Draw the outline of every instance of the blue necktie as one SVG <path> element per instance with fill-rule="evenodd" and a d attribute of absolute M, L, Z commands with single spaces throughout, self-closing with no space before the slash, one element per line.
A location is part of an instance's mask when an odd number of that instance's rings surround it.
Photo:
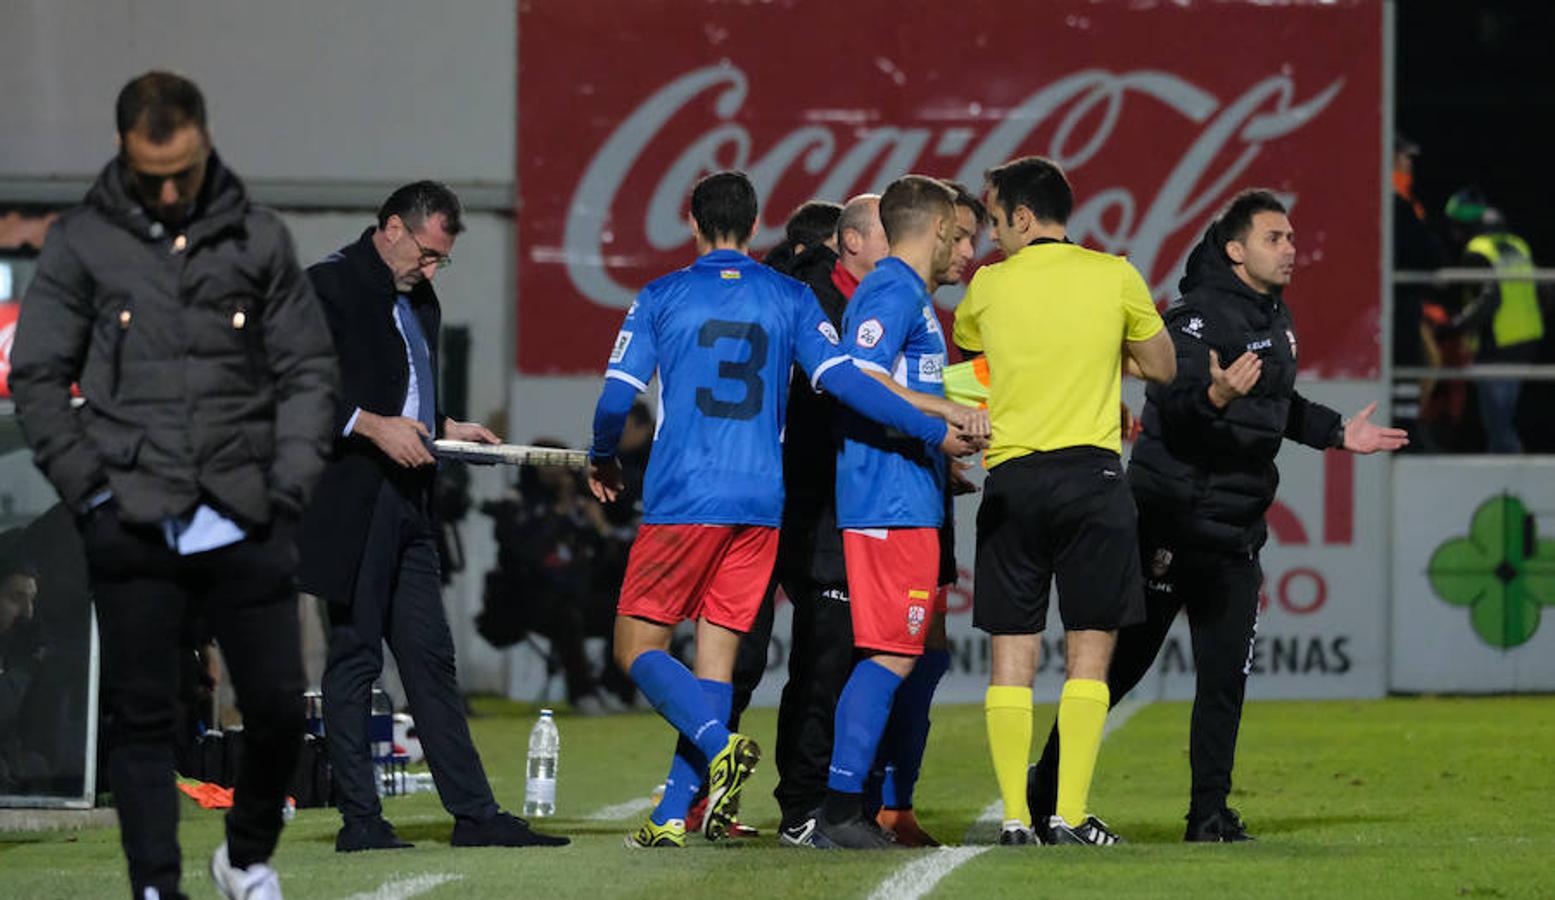
<path fill-rule="evenodd" d="M 410 351 L 410 356 L 417 382 L 418 418 L 428 428 L 428 433 L 435 436 L 436 432 L 435 417 L 435 390 L 428 344 L 407 297 L 399 295 L 396 302 L 396 313 Z"/>

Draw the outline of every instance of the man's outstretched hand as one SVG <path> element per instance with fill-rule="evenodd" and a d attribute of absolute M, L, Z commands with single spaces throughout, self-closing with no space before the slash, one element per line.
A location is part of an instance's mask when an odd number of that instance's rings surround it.
<path fill-rule="evenodd" d="M 1392 452 L 1409 444 L 1407 431 L 1401 429 L 1380 426 L 1370 421 L 1370 417 L 1376 409 L 1377 404 L 1373 402 L 1347 421 L 1344 426 L 1343 448 L 1357 454 L 1369 454 L 1377 452 Z"/>

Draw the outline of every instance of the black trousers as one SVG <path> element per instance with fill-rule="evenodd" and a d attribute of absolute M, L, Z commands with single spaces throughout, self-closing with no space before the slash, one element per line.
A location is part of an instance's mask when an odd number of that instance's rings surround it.
<path fill-rule="evenodd" d="M 774 792 L 785 822 L 808 814 L 824 801 L 833 743 L 834 719 L 837 702 L 855 664 L 850 606 L 845 588 L 795 577 L 782 584 L 793 606 L 791 645 L 788 660 L 788 678 L 780 698 L 774 762 L 780 779 Z M 733 720 L 737 723 L 765 669 L 771 635 L 776 579 L 768 590 L 759 618 L 742 641 L 735 666 Z"/>
<path fill-rule="evenodd" d="M 1149 672 L 1179 611 L 1185 609 L 1189 619 L 1196 676 L 1190 731 L 1190 757 L 1192 784 L 1189 819 L 1204 817 L 1223 808 L 1230 793 L 1236 746 L 1257 618 L 1262 572 L 1256 553 L 1240 553 L 1176 545 L 1169 530 L 1142 519 L 1140 539 L 1141 564 L 1145 574 L 1147 617 L 1143 623 L 1120 630 L 1108 677 L 1111 702 L 1114 706 Z M 1034 817 L 1050 816 L 1056 803 L 1058 736 L 1055 723 L 1031 780 Z"/>
<path fill-rule="evenodd" d="M 368 737 L 372 686 L 382 671 L 382 647 L 385 639 L 393 651 L 426 757 L 444 807 L 458 818 L 484 819 L 496 813 L 497 806 L 469 731 L 456 674 L 454 646 L 441 597 L 440 568 L 433 527 L 426 505 L 385 482 L 375 503 L 352 604 L 331 604 L 328 655 L 322 682 L 326 739 L 335 781 L 337 805 L 346 821 L 381 817 Z"/>
<path fill-rule="evenodd" d="M 153 886 L 164 896 L 177 896 L 182 861 L 177 835 L 180 802 L 175 788 L 174 751 L 181 656 L 188 652 L 186 620 L 202 612 L 222 651 L 244 720 L 244 750 L 232 809 L 225 820 L 231 862 L 241 867 L 270 859 L 283 825 L 282 807 L 301 745 L 304 717 L 294 526 L 284 522 L 227 547 L 184 557 L 169 549 L 160 528 L 122 524 L 111 503 L 93 514 L 82 526 L 101 641 L 103 721 L 108 749 L 108 766 L 134 898 Z"/>

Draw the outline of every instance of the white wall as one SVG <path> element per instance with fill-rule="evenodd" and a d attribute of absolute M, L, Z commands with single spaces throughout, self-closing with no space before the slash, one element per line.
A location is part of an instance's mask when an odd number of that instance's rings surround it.
<path fill-rule="evenodd" d="M 249 177 L 392 182 L 432 176 L 451 182 L 512 182 L 516 106 L 516 3 L 512 0 L 460 0 L 452 4 L 397 0 L 4 0 L 0 28 L 0 175 L 79 175 L 96 172 L 112 152 L 114 96 L 128 79 L 150 68 L 169 68 L 193 78 L 205 92 L 216 144 L 235 170 Z"/>

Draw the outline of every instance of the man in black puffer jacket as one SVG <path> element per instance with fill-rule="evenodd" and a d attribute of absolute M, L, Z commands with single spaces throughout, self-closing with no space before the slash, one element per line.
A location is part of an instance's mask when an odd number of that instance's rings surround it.
<path fill-rule="evenodd" d="M 40 468 L 79 518 L 101 638 L 104 722 L 111 779 L 134 898 L 179 896 L 178 802 L 173 762 L 180 647 L 187 617 L 202 611 L 223 651 L 244 719 L 244 752 L 233 809 L 211 869 L 226 896 L 280 896 L 269 865 L 304 725 L 302 668 L 297 607 L 295 527 L 329 449 L 338 375 L 327 323 L 278 215 L 250 204 L 242 184 L 213 153 L 199 88 L 179 76 L 154 71 L 129 82 L 117 100 L 121 154 L 104 169 L 82 205 L 66 212 L 52 228 L 20 315 L 11 379 L 22 426 Z M 78 380 L 86 405 L 71 409 L 70 386 Z"/>
<path fill-rule="evenodd" d="M 1127 471 L 1139 511 L 1141 557 L 1146 579 L 1147 621 L 1120 631 L 1108 678 L 1114 706 L 1149 670 L 1179 609 L 1188 609 L 1197 676 L 1190 739 L 1192 790 L 1186 841 L 1237 841 L 1249 839 L 1235 811 L 1226 808 L 1262 581 L 1259 552 L 1267 537 L 1265 513 L 1275 497 L 1279 476 L 1274 460 L 1286 437 L 1318 449 L 1340 448 L 1361 454 L 1395 450 L 1407 443 L 1406 432 L 1370 423 L 1373 403 L 1346 422 L 1331 408 L 1306 399 L 1295 389 L 1297 341 L 1290 313 L 1281 296 L 1296 262 L 1293 235 L 1284 205 L 1269 191 L 1247 190 L 1237 196 L 1191 253 L 1179 289 L 1183 296 L 1166 311 L 1166 325 L 1176 347 L 1177 378 L 1169 384 L 1148 386 L 1141 433 Z M 1057 734 L 1054 730 L 1041 762 L 1031 769 L 1028 788 L 1035 821 L 1043 821 L 1056 793 Z"/>

